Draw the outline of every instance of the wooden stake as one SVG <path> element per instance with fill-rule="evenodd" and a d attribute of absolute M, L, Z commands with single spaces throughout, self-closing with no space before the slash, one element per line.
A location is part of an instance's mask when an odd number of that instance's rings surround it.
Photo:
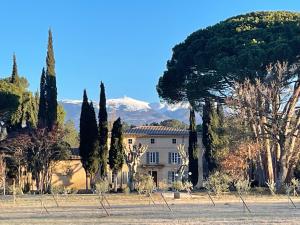
<path fill-rule="evenodd" d="M 172 211 L 172 210 L 166 200 L 163 194 L 164 193 L 161 193 L 161 197 L 162 197 L 169 210 Z"/>
<path fill-rule="evenodd" d="M 251 212 L 247 205 L 242 197 L 240 193 L 238 193 L 239 196 L 243 203 L 243 207 L 247 207 L 246 208 L 250 214 Z"/>
<path fill-rule="evenodd" d="M 152 197 L 151 193 L 149 193 L 149 197 L 153 203 L 155 206 L 156 204 L 153 198 Z M 150 202 L 149 200 L 149 204 L 150 206 Z"/>
<path fill-rule="evenodd" d="M 107 216 L 110 216 L 109 212 L 108 212 L 103 203 L 101 199 L 100 200 L 100 195 L 98 199 L 99 199 L 99 202 L 101 206 L 104 210 L 105 211 Z"/>
<path fill-rule="evenodd" d="M 58 201 L 57 200 L 53 192 L 52 195 L 57 207 L 59 207 Z"/>
<path fill-rule="evenodd" d="M 209 198 L 211 201 L 214 207 L 215 207 L 215 201 L 214 203 L 213 199 L 210 194 L 208 190 L 207 193 L 209 197 Z"/>
<path fill-rule="evenodd" d="M 41 210 L 40 214 L 44 213 L 43 212 L 43 210 L 44 208 L 47 213 L 48 215 L 49 213 L 46 207 L 47 206 L 45 206 L 43 201 L 41 197 L 40 201 L 41 203 Z"/>
<path fill-rule="evenodd" d="M 288 195 L 288 199 L 292 204 L 294 207 L 295 209 L 296 207 L 296 206 L 293 201 L 290 197 L 290 195 Z"/>
<path fill-rule="evenodd" d="M 109 207 L 110 209 L 111 207 L 111 206 L 108 200 L 104 194 L 102 192 L 101 194 L 102 198 L 104 199 Z"/>

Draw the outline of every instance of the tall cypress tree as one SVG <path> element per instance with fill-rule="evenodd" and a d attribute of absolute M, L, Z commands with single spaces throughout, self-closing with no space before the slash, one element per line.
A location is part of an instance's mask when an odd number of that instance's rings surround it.
<path fill-rule="evenodd" d="M 88 125 L 89 129 L 87 135 L 87 136 L 89 140 L 89 149 L 88 160 L 87 169 L 90 175 L 91 179 L 91 187 L 95 184 L 94 177 L 95 173 L 98 171 L 99 165 L 99 142 L 98 138 L 99 138 L 98 132 L 98 128 L 97 123 L 95 111 L 92 102 L 90 102 L 89 106 Z"/>
<path fill-rule="evenodd" d="M 46 70 L 46 85 L 47 101 L 47 126 L 49 130 L 53 130 L 52 129 L 57 123 L 57 93 L 56 80 L 55 67 L 55 63 L 53 47 L 52 33 L 50 29 L 49 28 L 48 44 L 46 62 L 47 67 Z"/>
<path fill-rule="evenodd" d="M 108 121 L 107 116 L 106 101 L 105 88 L 103 83 L 101 81 L 100 90 L 100 94 L 99 113 L 98 117 L 99 121 L 99 148 L 100 164 L 100 176 L 103 177 L 107 176 L 107 170 L 108 150 L 108 143 L 107 145 L 108 137 Z"/>
<path fill-rule="evenodd" d="M 79 135 L 80 137 L 79 154 L 81 157 L 81 161 L 84 169 L 86 173 L 86 191 L 88 188 L 88 169 L 89 149 L 89 141 L 88 137 L 89 123 L 89 116 L 90 112 L 89 108 L 90 108 L 88 101 L 88 96 L 87 98 L 86 90 L 84 90 L 83 96 L 83 100 L 81 108 L 80 121 L 80 130 Z"/>
<path fill-rule="evenodd" d="M 123 146 L 123 136 L 121 119 L 119 117 L 113 124 L 113 126 L 111 136 L 111 142 L 109 154 L 109 164 L 112 171 L 114 175 L 114 185 L 115 193 L 117 190 L 117 175 L 118 173 L 122 168 L 124 162 L 124 158 L 125 154 Z"/>
<path fill-rule="evenodd" d="M 18 70 L 17 67 L 16 56 L 17 55 L 13 54 L 13 65 L 11 79 L 11 83 L 12 83 L 16 84 L 19 80 Z"/>
<path fill-rule="evenodd" d="M 196 125 L 195 117 L 195 113 L 193 109 L 191 109 L 190 112 L 190 118 L 189 137 L 189 144 L 188 148 L 189 160 L 189 172 L 191 172 L 191 175 L 189 176 L 190 180 L 194 186 L 197 185 L 198 179 L 198 158 L 199 152 L 198 154 L 199 149 L 198 149 Z"/>
<path fill-rule="evenodd" d="M 217 169 L 218 165 L 218 156 L 221 156 L 222 150 L 226 147 L 228 143 L 228 139 L 225 133 L 224 126 L 224 114 L 222 104 L 221 106 L 219 102 L 216 107 L 214 102 L 211 100 L 207 100 L 204 108 L 203 109 L 203 144 L 205 148 L 205 152 L 204 156 L 206 165 L 205 173 L 205 177 L 208 177 L 210 173 Z"/>
<path fill-rule="evenodd" d="M 45 127 L 47 124 L 47 113 L 46 96 L 46 77 L 45 70 L 43 67 L 40 82 L 40 92 L 39 101 L 38 118 L 38 126 L 41 128 Z"/>

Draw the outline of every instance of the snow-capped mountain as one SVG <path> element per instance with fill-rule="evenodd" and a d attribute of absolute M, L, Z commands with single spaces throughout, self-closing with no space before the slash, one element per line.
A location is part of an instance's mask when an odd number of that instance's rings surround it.
<path fill-rule="evenodd" d="M 175 119 L 179 120 L 188 124 L 189 118 L 189 104 L 187 103 L 170 105 L 165 103 L 150 103 L 143 101 L 138 100 L 128 97 L 122 97 L 124 98 L 112 99 L 107 99 L 107 109 L 109 116 L 109 120 L 113 120 L 119 117 L 123 120 L 129 124 L 138 125 L 149 124 L 153 122 L 160 122 L 164 120 L 171 119 Z M 79 127 L 79 122 L 82 100 L 63 100 L 59 103 L 63 105 L 66 112 L 66 120 L 70 119 L 74 121 L 77 128 Z M 94 101 L 94 104 L 97 115 L 99 110 L 98 101 Z M 198 123 L 202 122 L 198 115 Z"/>

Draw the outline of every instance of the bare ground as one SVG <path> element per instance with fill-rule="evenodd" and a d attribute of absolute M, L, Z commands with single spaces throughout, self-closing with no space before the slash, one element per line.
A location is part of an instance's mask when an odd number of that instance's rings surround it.
<path fill-rule="evenodd" d="M 232 195 L 228 195 L 220 197 L 213 197 L 216 204 L 214 207 L 206 194 L 193 195 L 193 199 L 183 193 L 181 200 L 174 200 L 172 193 L 165 193 L 166 199 L 172 211 L 170 211 L 159 194 L 153 194 L 155 206 L 150 199 L 144 196 L 116 194 L 106 195 L 112 208 L 107 210 L 111 216 L 107 216 L 105 212 L 100 206 L 98 196 L 94 195 L 79 195 L 57 196 L 58 208 L 52 196 L 44 196 L 43 201 L 45 208 L 41 207 L 41 197 L 29 195 L 19 196 L 15 204 L 11 196 L 3 197 L 0 198 L 0 224 L 119 224 L 117 225 L 126 224 L 191 224 L 300 224 L 300 198 L 292 197 L 297 209 L 288 200 L 286 196 L 246 196 L 245 200 L 251 212 L 247 212 L 238 196 Z M 107 202 L 105 205 L 108 208 Z"/>

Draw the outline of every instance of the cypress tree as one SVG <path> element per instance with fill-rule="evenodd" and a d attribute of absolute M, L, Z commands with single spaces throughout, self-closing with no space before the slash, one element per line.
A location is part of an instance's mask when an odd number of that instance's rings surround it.
<path fill-rule="evenodd" d="M 87 136 L 89 140 L 89 147 L 88 160 L 87 169 L 91 177 L 91 187 L 95 184 L 94 177 L 95 173 L 98 171 L 99 165 L 99 142 L 98 138 L 99 138 L 98 132 L 98 128 L 97 123 L 95 111 L 92 102 L 90 102 L 89 107 L 89 113 L 88 120 L 89 124 L 88 125 L 89 129 L 87 135 Z"/>
<path fill-rule="evenodd" d="M 108 123 L 107 116 L 106 101 L 105 88 L 103 83 L 101 81 L 100 89 L 100 93 L 99 112 L 98 118 L 99 120 L 99 146 L 100 164 L 100 176 L 103 177 L 107 176 L 107 169 L 108 151 L 108 147 L 107 143 L 108 139 Z"/>
<path fill-rule="evenodd" d="M 17 55 L 13 54 L 13 65 L 11 79 L 11 83 L 12 83 L 16 84 L 19 80 L 18 70 L 17 67 L 16 56 Z"/>
<path fill-rule="evenodd" d="M 86 189 L 88 189 L 88 176 L 92 177 L 91 178 L 91 186 L 94 181 L 94 175 L 98 169 L 98 162 L 99 164 L 98 155 L 99 148 L 98 135 L 98 130 L 95 112 L 92 102 L 89 104 L 88 99 L 85 89 L 83 95 L 83 100 L 81 109 L 80 122 L 80 135 L 79 133 L 80 138 L 79 153 L 81 157 L 81 161 L 86 173 Z"/>
<path fill-rule="evenodd" d="M 216 108 L 214 102 L 210 100 L 207 100 L 205 106 L 203 110 L 203 144 L 205 148 L 205 152 L 204 156 L 206 163 L 205 177 L 208 177 L 210 173 L 217 169 L 218 165 L 218 156 L 222 155 L 222 150 L 225 149 L 228 143 L 228 140 L 225 133 L 224 126 L 224 114 L 222 105 L 218 103 Z"/>
<path fill-rule="evenodd" d="M 113 124 L 113 126 L 111 136 L 111 142 L 109 154 L 109 164 L 112 171 L 114 175 L 114 185 L 115 193 L 117 190 L 117 175 L 119 170 L 121 170 L 124 162 L 124 155 L 125 155 L 123 147 L 123 136 L 121 119 L 119 117 Z"/>
<path fill-rule="evenodd" d="M 80 130 L 79 135 L 80 137 L 79 154 L 81 157 L 81 161 L 84 169 L 86 173 L 86 191 L 88 188 L 88 170 L 89 150 L 89 139 L 88 135 L 89 129 L 89 120 L 90 108 L 86 91 L 85 89 L 83 95 L 83 100 L 81 108 L 80 123 Z"/>
<path fill-rule="evenodd" d="M 53 48 L 52 33 L 50 29 L 49 28 L 48 44 L 46 62 L 47 67 L 46 72 L 46 81 L 47 105 L 47 126 L 49 130 L 52 130 L 53 126 L 55 126 L 57 122 L 57 90 L 56 83 L 55 64 L 54 53 Z"/>
<path fill-rule="evenodd" d="M 189 137 L 189 144 L 188 148 L 189 160 L 189 172 L 191 172 L 191 175 L 189 176 L 190 180 L 194 186 L 197 185 L 198 179 L 198 150 L 197 137 L 196 124 L 195 117 L 195 113 L 193 109 L 191 109 L 190 112 L 190 118 Z"/>
<path fill-rule="evenodd" d="M 47 113 L 46 96 L 46 77 L 45 70 L 43 67 L 40 82 L 40 92 L 39 101 L 38 118 L 38 126 L 41 128 L 45 127 L 47 124 Z"/>

